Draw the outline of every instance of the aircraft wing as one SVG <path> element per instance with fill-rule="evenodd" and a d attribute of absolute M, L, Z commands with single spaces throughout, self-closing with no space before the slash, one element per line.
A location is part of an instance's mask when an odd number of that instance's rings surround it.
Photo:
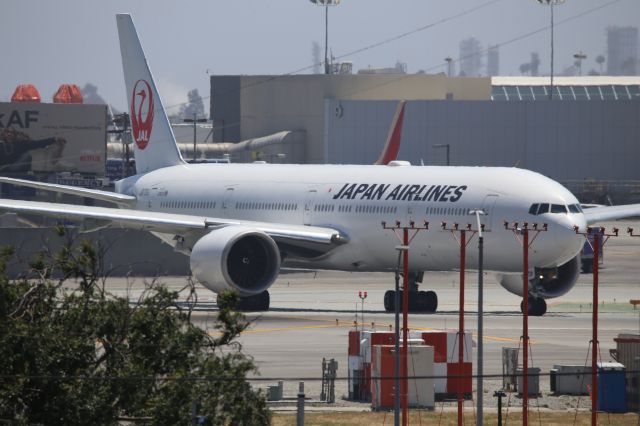
<path fill-rule="evenodd" d="M 595 207 L 583 209 L 584 214 L 588 225 L 604 221 L 621 219 L 640 216 L 640 204 L 628 204 L 630 205 L 607 206 Z"/>
<path fill-rule="evenodd" d="M 312 226 L 297 225 L 215 218 L 199 216 L 114 208 L 86 206 L 6 199 L 0 199 L 0 211 L 46 216 L 73 221 L 85 221 L 103 226 L 107 226 L 136 229 L 167 234 L 184 235 L 188 233 L 199 233 L 204 234 L 210 230 L 231 225 L 242 225 L 262 231 L 271 236 L 278 243 L 298 252 L 311 253 L 318 255 L 327 252 L 336 246 L 346 243 L 348 239 L 339 231 L 331 228 Z"/>
<path fill-rule="evenodd" d="M 41 182 L 4 177 L 0 177 L 0 183 L 5 183 L 20 186 L 30 187 L 37 189 L 86 197 L 114 203 L 124 206 L 132 206 L 136 201 L 136 197 L 112 192 L 71 186 Z"/>

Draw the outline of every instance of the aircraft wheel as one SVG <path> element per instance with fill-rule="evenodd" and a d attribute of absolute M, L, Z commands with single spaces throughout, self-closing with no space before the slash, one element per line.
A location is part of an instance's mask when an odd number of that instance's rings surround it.
<path fill-rule="evenodd" d="M 389 290 L 385 292 L 384 297 L 384 307 L 386 312 L 394 312 L 395 308 L 395 291 L 391 290 Z"/>
<path fill-rule="evenodd" d="M 547 309 L 547 305 L 545 300 L 541 298 L 530 298 L 528 306 L 529 316 L 542 316 L 546 313 Z M 522 301 L 520 305 L 521 312 L 524 312 L 524 301 Z"/>
<path fill-rule="evenodd" d="M 437 310 L 438 305 L 438 301 L 437 294 L 433 291 L 428 291 L 424 293 L 424 295 L 426 312 L 435 313 Z"/>
<path fill-rule="evenodd" d="M 269 292 L 265 290 L 265 291 L 256 295 L 244 297 L 239 298 L 236 308 L 237 311 L 246 312 L 265 311 L 269 311 L 270 301 L 270 297 Z M 220 309 L 224 308 L 223 304 L 218 306 Z"/>

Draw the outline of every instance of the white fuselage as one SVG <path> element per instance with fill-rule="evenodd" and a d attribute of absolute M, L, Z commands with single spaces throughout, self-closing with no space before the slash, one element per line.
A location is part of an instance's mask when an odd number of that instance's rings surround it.
<path fill-rule="evenodd" d="M 411 219 L 420 225 L 429 221 L 429 230 L 419 232 L 411 241 L 410 270 L 451 270 L 459 267 L 459 246 L 452 233 L 441 229 L 441 223 L 445 221 L 450 229 L 456 222 L 461 228 L 469 224 L 477 230 L 476 218 L 468 211 L 481 208 L 488 214 L 480 217 L 485 225 L 484 266 L 487 270 L 510 272 L 522 271 L 522 246 L 516 235 L 503 227 L 503 222 L 548 224 L 548 231 L 540 233 L 531 246 L 529 263 L 531 267 L 553 267 L 563 264 L 578 254 L 583 244 L 583 237 L 576 235 L 572 226 L 585 227 L 583 213 L 548 213 L 533 215 L 528 212 L 533 203 L 546 203 L 564 206 L 577 205 L 577 199 L 561 185 L 537 173 L 515 168 L 467 167 L 367 166 L 243 164 L 199 164 L 167 167 L 139 176 L 129 184 L 119 184 L 118 191 L 138 197 L 137 209 L 144 210 L 297 225 L 325 226 L 338 230 L 348 238 L 349 242 L 332 250 L 328 255 L 309 260 L 285 258 L 284 265 L 322 269 L 357 271 L 384 271 L 396 268 L 398 240 L 393 231 L 383 229 L 381 223 L 394 224 L 399 221 L 406 226 Z M 467 249 L 466 263 L 469 268 L 477 267 L 477 250 Z"/>

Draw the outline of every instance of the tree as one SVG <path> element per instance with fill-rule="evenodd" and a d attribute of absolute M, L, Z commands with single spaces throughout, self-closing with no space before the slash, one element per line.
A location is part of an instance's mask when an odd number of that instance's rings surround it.
<path fill-rule="evenodd" d="M 32 264 L 28 279 L 10 280 L 4 270 L 13 252 L 5 248 L 0 255 L 0 420 L 18 424 L 115 424 L 126 418 L 145 418 L 155 424 L 189 424 L 193 403 L 206 424 L 269 424 L 270 418 L 263 393 L 252 389 L 246 379 L 248 373 L 256 371 L 252 359 L 243 354 L 236 339 L 248 324 L 242 315 L 228 308 L 220 309 L 215 327 L 219 335 L 212 337 L 190 322 L 191 310 L 196 299 L 193 283 L 184 285 L 188 295 L 186 306 L 177 303 L 178 294 L 155 281 L 148 285 L 137 305 L 131 307 L 128 300 L 110 295 L 98 273 L 99 260 L 88 241 L 75 245 L 70 242 L 58 254 L 41 253 Z M 231 293 L 221 295 L 225 305 L 235 306 L 237 295 Z M 70 279 L 77 281 L 77 288 L 67 288 Z"/>
<path fill-rule="evenodd" d="M 181 106 L 180 111 L 180 116 L 183 118 L 193 118 L 194 114 L 199 118 L 205 118 L 205 111 L 204 104 L 202 98 L 199 94 L 198 89 L 193 89 L 188 92 L 188 99 L 187 103 Z"/>

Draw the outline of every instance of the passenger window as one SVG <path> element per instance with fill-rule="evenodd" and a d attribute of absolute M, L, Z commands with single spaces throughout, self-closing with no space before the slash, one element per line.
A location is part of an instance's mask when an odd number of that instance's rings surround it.
<path fill-rule="evenodd" d="M 538 215 L 546 213 L 548 213 L 550 205 L 547 203 L 541 203 L 537 213 Z"/>
<path fill-rule="evenodd" d="M 553 204 L 551 207 L 551 213 L 567 213 L 566 206 L 562 205 Z"/>
<path fill-rule="evenodd" d="M 533 204 L 532 204 L 529 210 L 529 214 L 534 215 L 536 215 L 538 211 L 539 204 L 537 203 Z"/>

